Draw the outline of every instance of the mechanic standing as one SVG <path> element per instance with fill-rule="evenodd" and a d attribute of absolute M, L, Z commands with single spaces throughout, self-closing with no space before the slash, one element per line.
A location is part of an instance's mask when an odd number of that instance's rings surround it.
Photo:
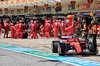
<path fill-rule="evenodd" d="M 94 45 L 95 50 L 93 51 L 97 51 L 97 44 L 96 40 L 97 34 L 97 26 L 95 22 L 95 21 L 92 20 L 91 22 L 92 28 L 91 27 L 92 32 L 91 30 L 92 34 L 92 37 Z"/>
<path fill-rule="evenodd" d="M 19 33 L 20 35 L 21 40 L 23 37 L 23 26 L 24 28 L 25 24 L 24 25 L 21 19 L 20 22 L 18 25 L 18 30 L 17 37 L 19 40 Z"/>
<path fill-rule="evenodd" d="M 60 18 L 59 21 L 60 24 L 62 22 Z"/>
<path fill-rule="evenodd" d="M 45 25 L 45 37 L 50 38 L 50 32 L 52 28 L 52 26 L 50 22 L 50 21 L 49 19 Z"/>
<path fill-rule="evenodd" d="M 96 42 L 97 32 L 97 26 L 94 20 L 93 22 L 92 20 L 91 24 L 93 25 L 92 30 L 92 32 L 93 36 L 92 34 L 93 38 L 93 42 L 97 43 Z"/>
<path fill-rule="evenodd" d="M 18 24 L 20 23 L 17 22 L 14 27 L 14 36 L 16 37 L 17 36 Z"/>
<path fill-rule="evenodd" d="M 49 35 L 48 34 L 49 30 L 48 29 L 49 24 L 48 21 L 47 22 L 44 27 L 45 29 L 45 37 L 49 38 L 51 36 Z"/>
<path fill-rule="evenodd" d="M 63 20 L 60 25 L 60 28 L 62 36 L 64 35 L 65 29 L 65 22 Z"/>
<path fill-rule="evenodd" d="M 31 24 L 30 25 L 31 31 L 29 35 L 27 36 L 30 36 L 33 32 L 33 27 L 34 23 L 33 25 L 34 21 L 32 20 L 31 19 Z"/>
<path fill-rule="evenodd" d="M 53 23 L 55 23 L 55 20 L 53 20 Z"/>
<path fill-rule="evenodd" d="M 0 36 L 1 38 L 1 33 L 2 25 L 0 21 L 0 23 Z"/>
<path fill-rule="evenodd" d="M 11 39 L 15 38 L 14 37 L 14 25 L 15 24 L 11 23 L 11 28 L 10 26 L 11 32 Z"/>
<path fill-rule="evenodd" d="M 36 35 L 34 22 L 32 20 L 31 27 L 31 32 L 32 30 L 31 35 L 32 33 L 31 37 L 33 40 L 33 36 L 35 40 L 37 37 Z"/>
<path fill-rule="evenodd" d="M 50 30 L 51 32 L 52 26 L 50 19 L 48 22 L 48 29 L 49 31 L 48 32 L 50 36 Z"/>
<path fill-rule="evenodd" d="M 40 36 L 43 37 L 45 37 L 45 31 L 43 25 L 41 25 L 40 28 L 39 33 L 40 31 Z"/>
<path fill-rule="evenodd" d="M 86 23 L 86 20 L 84 18 L 83 23 L 83 29 L 81 29 L 83 32 L 85 40 L 87 40 L 88 31 L 88 27 Z"/>
<path fill-rule="evenodd" d="M 53 25 L 53 30 L 54 34 L 53 32 L 54 36 L 54 39 L 57 39 L 55 38 L 59 39 L 58 36 L 60 24 L 58 20 L 56 20 L 56 21 Z"/>
<path fill-rule="evenodd" d="M 9 27 L 8 20 L 5 20 L 4 27 L 5 31 L 4 36 L 5 39 L 5 35 L 7 39 L 8 37 L 8 31 Z"/>
<path fill-rule="evenodd" d="M 38 38 L 37 31 L 37 29 L 39 25 L 36 20 L 35 22 L 34 20 L 34 25 L 35 37 Z"/>
<path fill-rule="evenodd" d="M 19 25 L 18 21 L 15 25 L 15 27 L 18 27 L 18 23 Z"/>

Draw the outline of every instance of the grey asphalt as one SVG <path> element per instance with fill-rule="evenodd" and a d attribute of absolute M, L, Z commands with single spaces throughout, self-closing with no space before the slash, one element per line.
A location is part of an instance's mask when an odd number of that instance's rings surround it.
<path fill-rule="evenodd" d="M 0 66 L 75 66 L 70 64 L 69 64 L 58 61 L 54 60 L 46 59 L 34 56 L 22 53 L 13 51 L 0 48 Z"/>

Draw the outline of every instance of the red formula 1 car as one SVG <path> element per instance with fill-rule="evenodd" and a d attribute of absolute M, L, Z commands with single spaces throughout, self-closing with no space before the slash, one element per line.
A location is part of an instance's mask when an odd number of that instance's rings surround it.
<path fill-rule="evenodd" d="M 51 45 L 52 47 L 52 51 L 53 53 L 57 53 L 61 56 L 63 56 L 67 54 L 91 54 L 96 55 L 98 53 L 97 50 L 97 49 L 95 45 L 97 45 L 93 42 L 88 41 L 84 40 L 78 40 L 80 39 L 76 37 L 76 38 L 71 37 L 69 38 L 67 37 L 66 41 L 61 41 L 63 42 L 57 41 L 52 41 Z"/>

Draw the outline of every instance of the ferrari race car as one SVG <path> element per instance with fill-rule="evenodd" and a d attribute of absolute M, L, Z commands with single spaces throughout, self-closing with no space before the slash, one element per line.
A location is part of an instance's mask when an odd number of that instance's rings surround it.
<path fill-rule="evenodd" d="M 58 53 L 60 55 L 58 56 L 63 56 L 67 54 L 91 54 L 96 55 L 98 52 L 96 46 L 97 45 L 93 42 L 84 40 L 80 40 L 78 37 L 74 37 L 70 36 L 71 37 L 67 37 L 66 41 L 61 41 L 63 42 L 57 41 L 52 41 L 51 46 L 53 54 L 54 53 Z M 65 39 L 65 38 L 64 37 L 64 39 Z"/>

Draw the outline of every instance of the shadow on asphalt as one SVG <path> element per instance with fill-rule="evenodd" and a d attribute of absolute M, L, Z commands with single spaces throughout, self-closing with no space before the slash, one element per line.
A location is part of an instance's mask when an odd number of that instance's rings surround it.
<path fill-rule="evenodd" d="M 72 55 L 67 55 L 64 57 L 69 57 L 67 56 L 72 57 L 99 57 L 100 55 L 100 54 L 96 55 L 91 55 L 87 54 L 81 55 L 74 54 Z"/>
<path fill-rule="evenodd" d="M 44 60 L 40 61 L 37 62 L 60 62 L 62 61 L 54 60 Z"/>

